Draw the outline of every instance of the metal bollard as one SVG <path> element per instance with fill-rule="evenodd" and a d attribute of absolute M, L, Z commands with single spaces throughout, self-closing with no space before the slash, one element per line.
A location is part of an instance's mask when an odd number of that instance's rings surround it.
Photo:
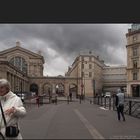
<path fill-rule="evenodd" d="M 106 97 L 104 98 L 105 106 L 104 106 L 106 109 Z"/>
<path fill-rule="evenodd" d="M 93 97 L 93 104 L 95 104 L 95 97 Z"/>
<path fill-rule="evenodd" d="M 132 101 L 129 101 L 129 115 L 131 115 L 131 113 Z"/>
<path fill-rule="evenodd" d="M 51 103 L 51 97 L 49 97 L 49 103 Z"/>
<path fill-rule="evenodd" d="M 79 98 L 80 103 L 81 105 L 81 94 Z"/>
<path fill-rule="evenodd" d="M 98 99 L 97 105 L 98 104 L 99 106 L 99 95 L 97 99 Z"/>
<path fill-rule="evenodd" d="M 109 110 L 111 110 L 111 97 L 109 97 Z"/>
<path fill-rule="evenodd" d="M 102 96 L 101 97 L 101 107 L 103 105 Z"/>
<path fill-rule="evenodd" d="M 49 97 L 49 103 L 53 102 L 52 101 L 52 97 L 50 95 Z"/>
<path fill-rule="evenodd" d="M 55 103 L 57 106 L 57 96 L 55 96 Z"/>
<path fill-rule="evenodd" d="M 39 102 L 39 97 L 37 97 L 36 100 L 36 102 L 39 108 L 40 103 Z"/>
<path fill-rule="evenodd" d="M 113 95 L 113 110 L 115 110 L 115 97 Z"/>
<path fill-rule="evenodd" d="M 90 100 L 90 104 L 92 104 L 92 100 Z"/>
<path fill-rule="evenodd" d="M 69 96 L 67 96 L 67 104 L 69 104 Z"/>
<path fill-rule="evenodd" d="M 96 104 L 96 97 L 94 97 L 94 104 Z"/>

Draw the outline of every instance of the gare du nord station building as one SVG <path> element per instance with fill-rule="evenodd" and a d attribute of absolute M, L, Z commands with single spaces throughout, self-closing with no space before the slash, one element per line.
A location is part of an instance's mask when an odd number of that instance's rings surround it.
<path fill-rule="evenodd" d="M 140 26 L 136 25 L 137 24 L 132 24 L 131 29 L 128 29 L 128 33 L 126 35 L 127 42 L 126 46 L 127 58 L 127 66 L 107 66 L 102 59 L 94 53 L 90 51 L 86 53 L 82 53 L 77 56 L 73 62 L 71 66 L 69 66 L 67 71 L 64 76 L 60 75 L 56 76 L 43 76 L 43 72 L 45 60 L 40 51 L 36 53 L 21 47 L 20 42 L 16 42 L 16 46 L 2 51 L 0 53 L 0 78 L 4 78 L 8 79 L 11 84 L 11 90 L 16 93 L 23 93 L 30 94 L 33 92 L 37 95 L 45 95 L 56 94 L 59 96 L 68 96 L 70 91 L 74 95 L 94 96 L 97 94 L 101 94 L 109 90 L 111 93 L 115 93 L 118 88 L 124 89 L 126 96 L 140 97 L 140 60 L 139 62 L 140 56 L 140 46 L 139 48 L 140 40 Z"/>
<path fill-rule="evenodd" d="M 0 53 L 0 78 L 5 78 L 9 80 L 11 84 L 11 90 L 16 93 L 23 93 L 30 94 L 33 92 L 38 95 L 44 95 L 57 94 L 61 96 L 68 96 L 70 91 L 74 95 L 95 96 L 96 93 L 100 94 L 104 91 L 115 91 L 119 87 L 126 88 L 126 67 L 124 66 L 114 67 L 106 66 L 103 60 L 100 60 L 99 56 L 95 56 L 91 52 L 77 56 L 72 64 L 68 69 L 64 76 L 60 75 L 56 76 L 43 76 L 43 72 L 44 66 L 42 65 L 46 62 L 40 52 L 36 53 L 26 49 L 20 46 L 20 42 L 16 42 L 16 46 L 2 51 Z"/>

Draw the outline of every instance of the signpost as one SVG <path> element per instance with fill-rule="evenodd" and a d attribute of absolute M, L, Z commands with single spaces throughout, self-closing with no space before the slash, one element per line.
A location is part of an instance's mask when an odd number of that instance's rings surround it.
<path fill-rule="evenodd" d="M 84 85 L 82 83 L 81 88 L 81 99 L 83 99 L 83 93 Z"/>
<path fill-rule="evenodd" d="M 95 80 L 93 78 L 93 100 L 94 102 L 95 92 Z"/>

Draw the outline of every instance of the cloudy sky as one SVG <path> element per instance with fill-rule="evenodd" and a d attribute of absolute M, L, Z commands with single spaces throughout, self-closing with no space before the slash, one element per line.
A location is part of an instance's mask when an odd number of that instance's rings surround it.
<path fill-rule="evenodd" d="M 14 47 L 16 42 L 20 41 L 22 47 L 30 50 L 34 52 L 38 52 L 40 50 L 45 59 L 44 70 L 44 75 L 53 76 L 64 75 L 68 68 L 73 62 L 75 58 L 79 53 L 91 51 L 95 54 L 100 56 L 100 58 L 104 60 L 106 64 L 111 65 L 126 65 L 126 39 L 125 35 L 128 31 L 128 28 L 130 28 L 131 24 L 0 24 L 0 51 L 13 47 Z"/>

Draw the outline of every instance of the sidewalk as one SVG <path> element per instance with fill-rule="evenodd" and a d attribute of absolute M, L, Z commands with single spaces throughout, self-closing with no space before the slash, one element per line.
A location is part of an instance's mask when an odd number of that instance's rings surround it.
<path fill-rule="evenodd" d="M 122 138 L 131 139 L 135 139 L 139 138 L 140 140 L 140 119 L 135 118 L 125 114 L 126 120 L 125 122 L 121 121 L 119 122 L 117 119 L 117 113 L 116 111 L 103 109 L 103 108 L 97 105 L 93 104 L 89 105 L 88 104 L 85 106 L 82 107 L 84 108 L 79 108 L 79 110 L 96 129 L 97 130 L 98 130 L 103 137 L 107 139 L 118 139 Z"/>

